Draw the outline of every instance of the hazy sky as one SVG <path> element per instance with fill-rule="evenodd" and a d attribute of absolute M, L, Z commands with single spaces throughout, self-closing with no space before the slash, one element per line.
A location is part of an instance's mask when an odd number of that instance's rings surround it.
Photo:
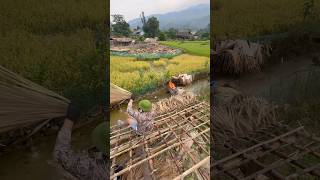
<path fill-rule="evenodd" d="M 110 5 L 111 15 L 114 14 L 120 14 L 124 15 L 126 20 L 131 20 L 135 18 L 138 18 L 143 10 L 146 16 L 153 14 L 164 13 L 172 11 L 181 10 L 197 4 L 209 4 L 211 0 L 111 0 Z"/>

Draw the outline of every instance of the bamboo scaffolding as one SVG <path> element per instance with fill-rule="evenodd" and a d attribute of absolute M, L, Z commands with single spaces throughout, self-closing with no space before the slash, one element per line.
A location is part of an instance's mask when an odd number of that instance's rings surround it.
<path fill-rule="evenodd" d="M 213 177 L 219 179 L 228 177 L 232 179 L 246 179 L 244 180 L 254 179 L 258 177 L 262 177 L 272 179 L 292 179 L 303 176 L 311 178 L 314 177 L 320 177 L 320 144 L 317 138 L 307 133 L 303 127 L 298 127 L 294 129 L 280 123 L 276 123 L 260 129 L 256 132 L 252 132 L 246 136 L 240 137 L 233 137 L 225 145 L 226 150 L 231 152 L 231 155 L 226 156 L 218 160 L 212 162 L 212 169 Z M 231 173 L 239 168 L 243 174 L 243 177 L 235 176 Z M 240 148 L 233 143 L 235 141 L 241 141 L 247 147 L 240 147 Z M 315 161 L 308 163 L 304 162 L 306 156 L 310 156 Z M 296 170 L 292 172 L 290 171 L 286 171 L 287 168 L 295 168 Z M 272 156 L 273 158 L 267 158 Z"/>
<path fill-rule="evenodd" d="M 116 126 L 112 127 L 112 131 L 110 132 L 111 140 L 110 159 L 112 163 L 111 168 L 116 167 L 120 162 L 116 160 L 125 157 L 129 158 L 125 162 L 121 171 L 117 172 L 111 171 L 110 179 L 127 174 L 128 179 L 137 179 L 140 177 L 134 177 L 138 170 L 147 165 L 150 170 L 150 174 L 153 179 L 169 178 L 169 179 L 177 177 L 178 179 L 182 179 L 187 176 L 192 176 L 196 179 L 210 179 L 209 172 L 210 148 L 210 108 L 208 104 L 204 102 L 195 102 L 180 109 L 162 114 L 155 118 L 155 126 L 153 132 L 144 136 L 137 136 L 129 129 L 120 129 Z M 171 161 L 173 166 L 171 170 L 175 169 L 175 175 L 171 177 L 163 177 L 162 172 L 167 164 L 160 165 L 166 161 Z M 133 156 L 137 149 L 141 149 L 145 152 L 144 156 Z"/>

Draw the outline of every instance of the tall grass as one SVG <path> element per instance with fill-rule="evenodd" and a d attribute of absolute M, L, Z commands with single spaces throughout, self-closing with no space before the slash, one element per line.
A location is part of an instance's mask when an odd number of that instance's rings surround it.
<path fill-rule="evenodd" d="M 107 15 L 106 11 L 108 8 L 106 2 L 95 0 L 90 1 L 82 0 L 44 0 L 40 1 L 34 0 L 2 0 L 0 8 L 0 16 L 2 20 L 0 22 L 0 31 L 2 34 L 6 34 L 13 30 L 24 30 L 30 33 L 41 34 L 54 34 L 58 32 L 70 33 L 75 32 L 79 29 L 85 28 L 94 29 L 99 24 L 105 22 Z"/>
<path fill-rule="evenodd" d="M 187 73 L 206 72 L 210 72 L 210 62 L 209 58 L 200 56 L 196 56 L 184 55 L 183 56 L 179 56 L 171 60 L 171 62 L 167 67 L 166 69 L 169 71 L 170 76 L 176 75 L 182 73 Z"/>
<path fill-rule="evenodd" d="M 286 77 L 277 77 L 278 81 L 271 85 L 264 95 L 271 101 L 277 102 L 279 104 L 284 108 L 279 109 L 280 119 L 285 122 L 289 124 L 295 124 L 299 122 L 307 127 L 307 129 L 316 134 L 320 135 L 319 131 L 320 125 L 320 95 L 319 91 L 320 85 L 320 71 L 319 67 L 314 69 L 311 69 L 297 72 L 290 76 Z"/>
<path fill-rule="evenodd" d="M 269 88 L 265 90 L 263 94 L 266 98 L 272 101 L 282 104 L 288 103 L 293 104 L 299 104 L 307 102 L 314 102 L 312 101 L 320 102 L 320 95 L 319 91 L 320 85 L 320 68 L 315 68 L 313 69 L 308 69 L 296 72 L 289 76 L 283 77 L 275 77 L 276 80 L 272 82 Z"/>
<path fill-rule="evenodd" d="M 30 80 L 56 92 L 68 98 L 72 98 L 78 102 L 80 106 L 86 109 L 100 101 L 103 83 L 102 79 L 105 71 L 101 52 L 105 52 L 107 30 L 105 26 L 107 3 L 97 0 L 90 1 L 78 0 L 71 0 L 67 1 L 59 0 L 45 0 L 41 1 L 31 0 L 5 0 L 1 2 L 0 11 L 0 64 Z"/>
<path fill-rule="evenodd" d="M 268 1 L 256 0 L 244 0 L 240 1 L 236 0 L 230 0 L 226 1 L 220 0 L 216 0 L 219 6 L 211 11 L 212 18 L 211 25 L 212 26 L 211 30 L 213 35 L 213 39 L 227 39 L 242 38 L 260 36 L 268 34 L 285 32 L 290 30 L 298 24 L 302 24 L 304 20 L 304 0 L 272 0 Z M 319 20 L 320 4 L 316 2 L 315 5 L 314 10 L 318 20 Z"/>

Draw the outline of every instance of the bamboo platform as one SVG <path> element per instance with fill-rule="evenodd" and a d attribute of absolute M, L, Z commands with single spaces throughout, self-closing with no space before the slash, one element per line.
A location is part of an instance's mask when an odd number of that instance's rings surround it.
<path fill-rule="evenodd" d="M 140 167 L 147 166 L 149 170 L 150 179 L 183 179 L 187 178 L 196 179 L 210 179 L 209 165 L 210 161 L 210 106 L 205 102 L 196 102 L 178 110 L 159 115 L 155 120 L 155 126 L 153 130 L 150 134 L 143 136 L 138 136 L 133 133 L 131 129 L 127 128 L 120 129 L 116 126 L 111 127 L 110 138 L 110 154 L 111 168 L 110 179 L 120 176 L 126 175 L 127 179 L 139 179 L 139 177 L 135 177 L 135 171 Z M 164 159 L 168 160 L 174 164 L 174 169 L 177 173 L 176 177 L 164 178 L 159 177 L 164 166 L 160 164 L 163 164 Z M 115 173 L 115 168 L 122 162 L 123 169 Z M 135 154 L 139 149 L 143 151 L 144 156 Z M 183 155 L 179 162 L 177 154 Z M 181 162 L 189 161 L 181 166 Z M 173 169 L 167 169 L 168 171 Z"/>
<path fill-rule="evenodd" d="M 223 179 L 241 179 L 245 180 L 254 179 L 295 179 L 299 178 L 308 179 L 315 179 L 320 177 L 320 139 L 306 132 L 303 126 L 299 126 L 296 128 L 291 128 L 288 126 L 278 123 L 277 123 L 244 137 L 234 138 L 226 141 L 223 146 L 225 154 L 222 156 L 214 155 L 211 170 L 213 178 L 218 180 Z"/>

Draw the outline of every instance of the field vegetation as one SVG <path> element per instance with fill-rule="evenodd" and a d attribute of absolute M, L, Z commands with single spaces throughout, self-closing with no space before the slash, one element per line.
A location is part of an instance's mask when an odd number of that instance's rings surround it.
<path fill-rule="evenodd" d="M 73 98 L 77 100 L 83 108 L 88 108 L 99 101 L 103 83 L 102 78 L 104 74 L 105 68 L 103 64 L 102 53 L 105 52 L 107 30 L 105 26 L 107 3 L 104 4 L 97 0 L 90 1 L 78 0 L 62 1 L 64 0 L 47 0 L 43 1 L 29 0 L 15 0 L 17 1 L 3 0 L 0 9 L 0 41 L 0 65 L 1 65 L 15 72 L 32 81 L 56 92 L 68 98 Z"/>
<path fill-rule="evenodd" d="M 244 0 L 240 1 L 236 0 L 230 0 L 226 1 L 220 0 L 216 0 L 214 7 L 211 11 L 211 14 L 213 19 L 211 23 L 213 38 L 218 40 L 239 38 L 254 37 L 271 34 L 286 32 L 293 29 L 297 29 L 299 27 L 305 27 L 305 24 L 310 22 L 311 19 L 320 19 L 320 3 L 313 1 L 314 2 L 312 6 L 308 5 L 308 2 L 313 0 L 284 0 L 260 1 Z"/>
<path fill-rule="evenodd" d="M 210 55 L 210 41 L 161 41 L 160 43 L 164 45 L 170 46 L 176 48 L 178 48 L 184 50 L 184 52 L 188 54 L 200 56 L 204 56 L 209 57 Z"/>
<path fill-rule="evenodd" d="M 135 58 L 127 57 L 111 56 L 110 63 L 110 78 L 111 82 L 123 88 L 132 92 L 141 94 L 153 90 L 161 85 L 172 76 L 181 73 L 210 73 L 210 63 L 209 58 L 201 56 L 196 56 L 184 54 L 179 56 L 169 59 L 162 58 L 156 61 L 140 61 Z"/>

